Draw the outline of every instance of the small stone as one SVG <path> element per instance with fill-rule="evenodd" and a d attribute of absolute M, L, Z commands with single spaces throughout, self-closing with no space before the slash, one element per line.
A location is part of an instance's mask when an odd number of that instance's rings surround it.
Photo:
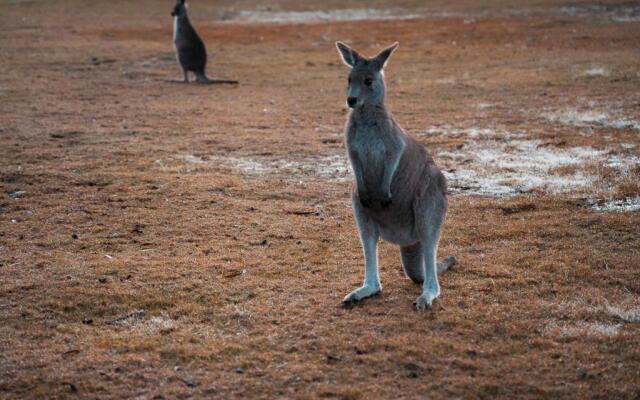
<path fill-rule="evenodd" d="M 194 382 L 190 380 L 186 379 L 182 379 L 182 382 L 188 387 L 193 388 L 197 386 L 197 383 Z"/>
<path fill-rule="evenodd" d="M 26 191 L 21 190 L 17 190 L 8 193 L 9 197 L 16 199 L 22 197 L 25 193 L 26 195 Z"/>
<path fill-rule="evenodd" d="M 204 394 L 209 395 L 210 395 L 214 394 L 218 392 L 218 389 L 214 386 L 212 385 L 204 389 Z"/>
<path fill-rule="evenodd" d="M 331 354 L 327 354 L 326 358 L 327 362 L 328 363 L 333 364 L 331 363 L 335 363 L 341 360 L 341 358 L 337 356 Z"/>

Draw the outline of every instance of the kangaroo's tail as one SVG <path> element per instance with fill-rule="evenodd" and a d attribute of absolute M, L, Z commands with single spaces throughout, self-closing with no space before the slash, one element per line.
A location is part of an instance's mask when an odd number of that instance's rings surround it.
<path fill-rule="evenodd" d="M 457 264 L 457 260 L 455 256 L 449 256 L 437 262 L 437 272 L 440 273 Z"/>
<path fill-rule="evenodd" d="M 203 72 L 198 72 L 200 73 L 196 73 L 196 80 L 198 83 L 207 84 L 237 84 L 240 83 L 236 80 L 213 79 L 207 77 L 205 73 Z"/>

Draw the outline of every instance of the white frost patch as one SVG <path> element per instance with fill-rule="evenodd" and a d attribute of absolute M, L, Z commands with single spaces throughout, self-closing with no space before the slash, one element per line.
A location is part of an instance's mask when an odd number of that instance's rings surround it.
<path fill-rule="evenodd" d="M 315 167 L 316 173 L 321 177 L 332 180 L 343 181 L 351 180 L 351 168 L 346 156 L 340 155 L 335 155 L 331 156 L 326 156 L 320 158 Z"/>
<path fill-rule="evenodd" d="M 261 175 L 266 173 L 270 168 L 262 164 L 262 163 L 250 158 L 240 158 L 228 157 L 226 158 L 219 158 L 224 162 L 234 169 L 242 173 L 252 175 Z"/>
<path fill-rule="evenodd" d="M 165 317 L 159 316 L 155 316 L 145 320 L 134 324 L 133 327 L 135 330 L 148 335 L 152 335 L 160 332 L 173 330 L 175 327 L 175 321 L 171 319 Z"/>
<path fill-rule="evenodd" d="M 640 158 L 636 156 L 630 156 L 612 155 L 607 158 L 605 165 L 616 169 L 620 172 L 623 177 L 629 176 L 628 175 L 631 167 L 635 166 L 640 165 Z"/>
<path fill-rule="evenodd" d="M 640 122 L 638 121 L 625 118 L 616 119 L 605 112 L 592 110 L 580 111 L 572 108 L 559 111 L 547 112 L 542 115 L 544 118 L 551 122 L 568 125 L 581 126 L 599 126 L 608 128 L 623 129 L 635 129 L 640 130 Z"/>
<path fill-rule="evenodd" d="M 197 163 L 199 164 L 214 161 L 221 163 L 244 175 L 251 176 L 285 175 L 290 178 L 301 179 L 320 179 L 339 182 L 342 182 L 351 180 L 351 170 L 346 155 L 327 155 L 323 156 L 292 157 L 292 159 L 260 157 L 234 157 L 214 156 L 208 157 L 208 161 L 200 157 L 190 156 L 184 156 L 182 159 L 189 163 Z"/>
<path fill-rule="evenodd" d="M 631 212 L 640 211 L 640 196 L 636 197 L 609 201 L 602 203 L 597 203 L 592 205 L 592 209 L 599 212 Z"/>
<path fill-rule="evenodd" d="M 492 103 L 479 103 L 475 106 L 480 110 L 484 110 L 486 109 L 493 108 L 495 105 Z"/>
<path fill-rule="evenodd" d="M 276 169 L 282 173 L 283 172 L 293 177 L 301 178 L 308 177 L 340 182 L 349 180 L 351 179 L 350 166 L 348 161 L 346 155 L 328 155 L 330 156 L 312 157 L 296 160 L 276 160 L 270 162 L 270 166 Z"/>
<path fill-rule="evenodd" d="M 185 155 L 181 158 L 187 163 L 192 164 L 205 164 L 213 160 L 220 160 L 232 168 L 246 174 L 254 175 L 253 174 L 258 175 L 263 174 L 269 169 L 260 163 L 250 158 L 219 157 L 204 157 L 193 155 Z"/>
<path fill-rule="evenodd" d="M 613 21 L 622 23 L 627 22 L 639 22 L 640 20 L 640 13 L 636 13 L 636 15 L 614 15 L 612 18 Z"/>
<path fill-rule="evenodd" d="M 598 322 L 582 322 L 575 324 L 563 324 L 561 325 L 554 322 L 547 325 L 547 331 L 556 336 L 564 338 L 595 337 L 613 337 L 618 335 L 622 324 L 609 324 Z"/>
<path fill-rule="evenodd" d="M 595 124 L 601 124 L 608 116 L 605 112 L 585 111 L 581 112 L 574 109 L 567 109 L 567 110 L 555 112 L 549 112 L 542 115 L 551 122 L 557 122 L 565 124 L 576 125 L 581 126 Z"/>
<path fill-rule="evenodd" d="M 452 85 L 457 83 L 457 82 L 454 78 L 450 77 L 445 77 L 447 78 L 438 78 L 434 80 L 434 83 L 438 84 L 447 85 Z"/>
<path fill-rule="evenodd" d="M 563 333 L 568 336 L 581 336 L 585 334 L 588 336 L 600 336 L 611 337 L 617 335 L 620 329 L 621 325 L 619 324 L 609 324 L 597 322 L 590 323 L 586 323 L 579 324 L 572 327 L 564 327 Z"/>
<path fill-rule="evenodd" d="M 392 8 L 356 8 L 296 11 L 261 9 L 256 10 L 226 11 L 219 15 L 221 20 L 232 23 L 298 24 L 307 23 L 377 20 L 402 20 L 436 18 L 460 18 L 464 24 L 473 24 L 483 17 L 524 17 L 532 15 L 540 15 L 540 9 L 524 7 L 520 3 L 517 7 L 496 9 L 491 10 L 487 9 L 475 12 L 461 12 L 440 7 Z M 563 7 L 559 12 L 566 15 L 582 16 L 592 11 L 588 8 L 572 7 Z M 612 13 L 610 17 L 622 20 L 635 18 L 632 8 L 630 11 L 620 10 L 616 13 Z M 557 10 L 551 12 L 556 14 Z M 595 10 L 600 12 L 600 8 Z"/>
<path fill-rule="evenodd" d="M 522 133 L 514 133 L 485 128 L 458 129 L 446 126 L 426 129 L 422 134 L 462 137 L 466 140 L 462 147 L 433 154 L 437 163 L 447 178 L 451 191 L 471 195 L 477 194 L 502 197 L 535 191 L 543 191 L 549 193 L 564 193 L 569 192 L 585 194 L 600 195 L 609 188 L 610 183 L 603 180 L 593 166 L 603 166 L 613 169 L 621 179 L 628 176 L 631 168 L 640 164 L 640 158 L 636 156 L 619 154 L 587 147 L 560 148 L 535 140 L 513 139 L 526 135 Z M 293 154 L 287 157 L 259 156 L 236 157 L 218 156 L 181 156 L 184 162 L 205 165 L 209 168 L 218 168 L 221 164 L 243 175 L 261 178 L 275 177 L 303 181 L 323 180 L 334 182 L 347 182 L 353 179 L 350 165 L 347 156 L 343 154 L 323 155 Z M 621 204 L 629 211 L 637 206 L 638 199 Z M 600 204 L 598 211 L 605 211 L 617 205 Z"/>
<path fill-rule="evenodd" d="M 135 310 L 130 313 L 109 322 L 109 324 L 117 325 L 130 328 L 133 330 L 146 334 L 154 334 L 160 332 L 172 330 L 175 326 L 175 320 L 162 316 L 155 316 L 145 319 L 145 310 Z"/>
<path fill-rule="evenodd" d="M 192 155 L 185 155 L 183 158 L 185 162 L 195 164 L 199 164 L 207 162 L 202 158 L 198 156 Z"/>
<path fill-rule="evenodd" d="M 631 307 L 623 308 L 618 306 L 614 306 L 607 304 L 605 307 L 605 311 L 608 315 L 616 318 L 626 322 L 636 323 L 640 323 L 640 306 L 636 305 L 636 308 Z"/>
<path fill-rule="evenodd" d="M 464 128 L 457 128 L 450 125 L 443 125 L 441 126 L 432 126 L 423 131 L 422 134 L 426 136 L 438 136 L 456 138 L 463 138 L 478 139 L 482 138 L 487 139 L 510 139 L 524 136 L 524 133 L 520 132 L 509 132 L 504 130 L 489 128 L 480 128 L 476 127 Z"/>
<path fill-rule="evenodd" d="M 638 130 L 640 130 L 640 121 L 627 119 L 619 119 L 617 120 L 607 121 L 607 122 L 606 126 L 618 129 L 623 129 L 632 128 Z"/>
<path fill-rule="evenodd" d="M 248 10 L 240 11 L 233 19 L 239 22 L 260 23 L 270 23 L 281 24 L 344 21 L 386 20 L 404 20 L 420 18 L 419 14 L 409 13 L 405 10 L 399 9 L 377 9 L 363 8 L 361 9 L 344 9 L 324 10 L 302 11 L 254 11 Z"/>
<path fill-rule="evenodd" d="M 591 4 L 587 4 L 583 5 L 562 6 L 559 13 L 573 17 L 599 17 L 622 23 L 627 22 L 636 22 L 640 21 L 640 5 L 628 4 L 611 4 L 607 5 Z"/>
<path fill-rule="evenodd" d="M 606 77 L 611 75 L 610 71 L 602 67 L 593 67 L 583 72 L 582 75 L 588 77 Z"/>
<path fill-rule="evenodd" d="M 573 190 L 593 188 L 595 177 L 586 175 L 577 167 L 586 161 L 601 160 L 604 156 L 604 152 L 588 147 L 580 147 L 565 149 L 553 149 L 543 146 L 539 140 L 515 140 L 508 142 L 489 142 L 481 144 L 473 143 L 456 152 L 440 152 L 437 160 L 443 167 L 443 171 L 449 182 L 452 189 L 467 193 L 498 196 L 509 196 L 538 189 L 553 193 L 560 193 Z M 575 164 L 576 172 L 569 175 L 554 174 L 552 170 L 556 168 Z"/>

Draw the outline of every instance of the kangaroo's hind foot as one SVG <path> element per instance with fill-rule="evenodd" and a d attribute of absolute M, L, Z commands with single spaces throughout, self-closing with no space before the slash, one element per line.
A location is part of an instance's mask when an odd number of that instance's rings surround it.
<path fill-rule="evenodd" d="M 449 256 L 437 262 L 437 272 L 440 273 L 452 267 L 457 264 L 457 258 L 454 256 Z"/>

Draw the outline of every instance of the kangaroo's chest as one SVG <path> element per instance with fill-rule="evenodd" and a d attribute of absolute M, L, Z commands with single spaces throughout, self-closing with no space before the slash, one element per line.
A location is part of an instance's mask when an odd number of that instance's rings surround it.
<path fill-rule="evenodd" d="M 174 17 L 173 35 L 174 43 L 175 45 L 179 42 L 184 41 L 187 39 L 187 27 L 185 22 L 179 18 L 178 17 Z"/>
<path fill-rule="evenodd" d="M 179 33 L 180 33 L 181 25 L 178 19 L 178 17 L 174 17 L 173 26 L 173 37 L 174 43 L 178 41 Z"/>
<path fill-rule="evenodd" d="M 354 129 L 349 136 L 347 143 L 350 152 L 356 153 L 362 161 L 366 160 L 373 161 L 384 158 L 385 154 L 387 151 L 385 141 L 375 127 L 359 126 Z"/>
<path fill-rule="evenodd" d="M 350 133 L 347 142 L 348 149 L 352 162 L 356 160 L 362 169 L 367 181 L 378 180 L 382 175 L 387 157 L 388 151 L 387 144 L 375 127 L 364 126 L 360 126 L 353 129 Z"/>

